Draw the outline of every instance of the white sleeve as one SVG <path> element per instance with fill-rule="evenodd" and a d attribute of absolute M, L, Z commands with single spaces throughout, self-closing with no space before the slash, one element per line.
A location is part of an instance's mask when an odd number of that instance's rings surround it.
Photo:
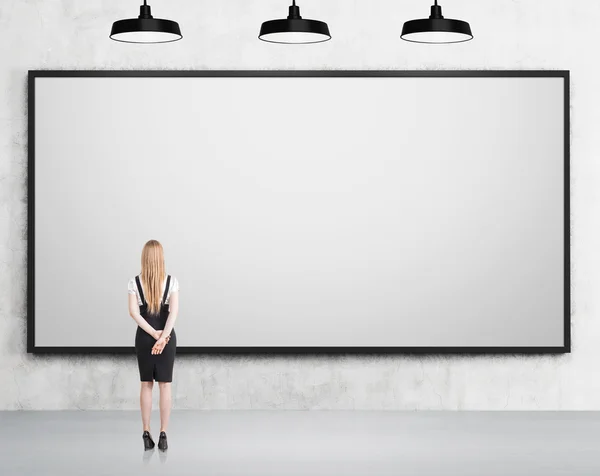
<path fill-rule="evenodd" d="M 170 293 L 179 291 L 179 283 L 176 277 L 173 276 L 172 278 L 173 282 L 171 286 L 171 288 Z"/>
<path fill-rule="evenodd" d="M 137 294 L 137 289 L 136 285 L 135 280 L 134 278 L 131 278 L 128 283 L 128 294 Z"/>

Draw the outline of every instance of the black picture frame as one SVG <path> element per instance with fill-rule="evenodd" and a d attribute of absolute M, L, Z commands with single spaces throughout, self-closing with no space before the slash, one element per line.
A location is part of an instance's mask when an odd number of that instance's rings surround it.
<path fill-rule="evenodd" d="M 563 190 L 564 208 L 563 212 L 564 230 L 564 341 L 562 346 L 552 347 L 324 347 L 177 347 L 178 354 L 562 354 L 571 352 L 571 298 L 570 259 L 570 70 L 412 70 L 406 71 L 382 70 L 264 70 L 260 71 L 244 70 L 189 71 L 185 70 L 29 70 L 28 75 L 28 172 L 27 185 L 28 189 L 27 248 L 27 352 L 35 354 L 134 354 L 134 347 L 47 347 L 35 345 L 35 317 L 34 313 L 35 291 L 35 79 L 46 77 L 261 77 L 422 77 L 426 78 L 471 77 L 532 77 L 556 77 L 564 79 L 564 183 Z"/>

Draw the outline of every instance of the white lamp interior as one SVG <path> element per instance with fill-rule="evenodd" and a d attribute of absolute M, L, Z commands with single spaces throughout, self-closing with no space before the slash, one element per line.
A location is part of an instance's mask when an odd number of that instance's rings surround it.
<path fill-rule="evenodd" d="M 323 42 L 329 40 L 330 36 L 318 33 L 306 32 L 275 32 L 277 33 L 264 34 L 260 36 L 260 39 L 271 42 L 279 43 L 298 44 L 314 43 Z"/>
<path fill-rule="evenodd" d="M 148 31 L 133 31 L 129 32 L 125 32 L 111 35 L 112 40 L 135 43 L 153 43 L 170 42 L 178 40 L 182 38 L 182 36 L 168 32 Z"/>
<path fill-rule="evenodd" d="M 454 43 L 467 41 L 473 38 L 472 36 L 463 33 L 443 31 L 426 31 L 422 32 L 418 32 L 402 35 L 402 38 L 408 41 L 427 43 Z"/>

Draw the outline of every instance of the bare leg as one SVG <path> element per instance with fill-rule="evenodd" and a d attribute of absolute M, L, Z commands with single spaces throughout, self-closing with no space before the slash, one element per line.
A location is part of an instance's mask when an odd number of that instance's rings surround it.
<path fill-rule="evenodd" d="M 161 431 L 166 432 L 168 425 L 170 416 L 172 399 L 171 392 L 171 382 L 159 382 L 160 396 L 160 409 Z"/>
<path fill-rule="evenodd" d="M 152 404 L 152 396 L 153 382 L 141 382 L 140 399 L 140 406 L 141 410 L 143 427 L 143 431 L 150 431 L 150 424 Z"/>

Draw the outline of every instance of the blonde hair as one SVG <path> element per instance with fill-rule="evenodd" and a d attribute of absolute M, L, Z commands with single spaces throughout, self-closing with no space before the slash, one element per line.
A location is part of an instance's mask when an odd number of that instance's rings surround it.
<path fill-rule="evenodd" d="M 165 278 L 165 274 L 164 253 L 162 245 L 156 240 L 149 240 L 143 247 L 141 259 L 141 279 L 145 297 L 148 305 L 148 312 L 153 315 L 159 314 L 162 295 L 162 284 Z"/>

